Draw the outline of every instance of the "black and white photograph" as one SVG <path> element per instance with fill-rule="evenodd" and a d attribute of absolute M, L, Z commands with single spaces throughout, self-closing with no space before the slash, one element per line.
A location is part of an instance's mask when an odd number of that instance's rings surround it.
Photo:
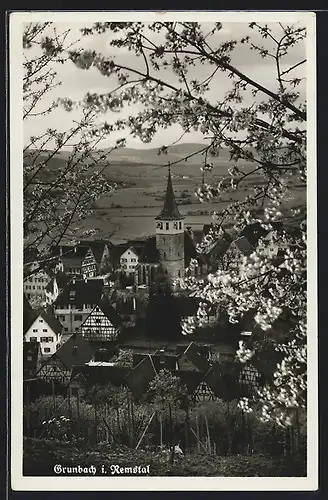
<path fill-rule="evenodd" d="M 54 12 L 13 12 L 9 19 L 11 292 L 11 477 L 13 490 L 190 490 L 315 490 L 318 486 L 318 467 L 316 203 L 315 14 L 310 12 L 152 12 L 148 11 Z"/>

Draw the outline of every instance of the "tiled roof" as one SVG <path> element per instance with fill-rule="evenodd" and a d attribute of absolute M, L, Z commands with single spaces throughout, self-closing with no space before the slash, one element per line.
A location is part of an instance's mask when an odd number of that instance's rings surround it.
<path fill-rule="evenodd" d="M 240 369 L 240 365 L 232 362 L 228 362 L 226 363 L 218 363 L 214 364 L 206 374 L 204 379 L 215 395 L 217 397 L 224 400 L 232 400 L 238 397 L 239 395 L 238 377 Z"/>
<path fill-rule="evenodd" d="M 187 389 L 188 394 L 192 394 L 197 388 L 204 378 L 204 372 L 188 371 L 176 370 L 172 372 L 172 375 L 176 376 L 180 379 L 180 383 L 186 387 Z"/>
<path fill-rule="evenodd" d="M 118 387 L 125 384 L 124 380 L 130 371 L 130 367 L 114 366 L 94 366 L 83 365 L 79 366 L 73 366 L 71 374 L 71 381 L 75 379 L 79 374 L 82 374 L 86 382 L 86 384 L 92 386 L 97 384 L 102 385 L 112 384 Z"/>
<path fill-rule="evenodd" d="M 187 356 L 188 360 L 201 372 L 205 373 L 209 370 L 210 366 L 206 358 L 203 353 L 202 354 L 195 343 L 191 342 L 180 357 L 185 356 Z M 178 364 L 179 366 L 179 362 L 178 360 Z"/>
<path fill-rule="evenodd" d="M 55 333 L 61 333 L 63 328 L 62 324 L 59 321 L 55 316 L 51 308 L 49 307 L 41 312 L 40 314 L 41 316 L 47 323 L 53 331 Z"/>
<path fill-rule="evenodd" d="M 99 304 L 102 295 L 103 285 L 103 279 L 89 279 L 87 280 L 78 280 L 69 282 L 62 292 L 58 297 L 55 302 L 56 306 L 72 304 L 78 306 L 85 304 Z"/>
<path fill-rule="evenodd" d="M 135 399 L 138 399 L 147 392 L 149 384 L 153 379 L 156 375 L 156 371 L 151 357 L 152 356 L 146 355 L 136 367 L 132 369 L 129 373 L 125 378 L 125 382 L 132 394 Z"/>
<path fill-rule="evenodd" d="M 118 328 L 122 323 L 122 319 L 121 317 L 113 307 L 110 302 L 107 298 L 102 298 L 99 304 L 99 306 L 101 310 L 114 327 Z"/>
<path fill-rule="evenodd" d="M 253 246 L 245 236 L 241 236 L 233 242 L 242 253 L 244 255 L 250 255 L 254 250 Z"/>
<path fill-rule="evenodd" d="M 69 370 L 75 365 L 83 365 L 91 360 L 95 351 L 97 347 L 92 345 L 93 344 L 83 339 L 81 335 L 77 334 L 73 334 L 58 350 L 54 355 L 49 358 L 49 361 L 55 358 L 59 359 L 63 363 L 65 367 Z"/>
<path fill-rule="evenodd" d="M 38 316 L 38 315 L 37 311 L 33 310 L 25 294 L 23 294 L 23 333 L 25 334 L 30 327 Z"/>
<path fill-rule="evenodd" d="M 157 250 L 156 243 L 156 238 L 155 236 L 146 240 L 145 243 L 143 250 L 140 256 L 139 263 L 155 264 L 159 263 L 160 260 L 159 255 L 159 251 Z"/>
<path fill-rule="evenodd" d="M 171 173 L 169 171 L 166 191 L 163 208 L 159 215 L 155 218 L 158 220 L 180 220 L 185 219 L 180 213 L 177 206 L 172 184 Z"/>
<path fill-rule="evenodd" d="M 90 248 L 94 256 L 97 263 L 98 264 L 100 263 L 105 249 L 106 243 L 106 242 L 99 240 L 93 240 L 89 241 L 85 240 L 80 240 L 80 245 Z"/>

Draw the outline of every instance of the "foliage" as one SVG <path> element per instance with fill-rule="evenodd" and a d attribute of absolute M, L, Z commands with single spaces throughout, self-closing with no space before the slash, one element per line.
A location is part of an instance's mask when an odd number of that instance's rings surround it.
<path fill-rule="evenodd" d="M 289 65 L 287 57 L 297 45 L 302 46 L 306 33 L 304 26 L 264 25 L 255 22 L 249 23 L 249 34 L 239 39 L 221 40 L 222 23 L 202 24 L 195 22 L 157 22 L 146 25 L 140 22 L 120 23 L 98 23 L 81 31 L 86 36 L 109 32 L 111 50 L 126 48 L 144 63 L 144 70 L 123 66 L 118 59 L 99 53 L 71 50 L 70 59 L 81 69 L 94 67 L 119 85 L 115 94 L 89 96 L 83 105 L 85 110 L 118 110 L 129 104 L 137 103 L 144 106 L 142 111 L 119 122 L 144 142 L 150 142 L 158 130 L 177 123 L 182 127 L 182 138 L 192 129 L 200 131 L 209 142 L 201 151 L 204 156 L 202 185 L 197 188 L 197 195 L 201 201 L 217 200 L 233 191 L 247 189 L 241 200 L 233 202 L 214 216 L 215 223 L 212 231 L 198 249 L 202 251 L 221 237 L 216 230 L 233 221 L 236 234 L 248 226 L 259 223 L 268 232 L 269 237 L 259 237 L 250 256 L 237 255 L 233 265 L 216 270 L 201 282 L 193 278 L 186 279 L 185 287 L 193 290 L 203 301 L 203 310 L 209 301 L 228 311 L 231 323 L 240 322 L 246 313 L 254 310 L 254 319 L 262 332 L 262 338 L 248 346 L 241 345 L 239 355 L 241 362 L 249 362 L 251 355 L 257 355 L 266 361 L 262 343 L 269 341 L 275 349 L 283 353 L 283 358 L 277 365 L 275 375 L 260 394 L 264 419 L 273 419 L 280 425 L 289 425 L 297 408 L 305 407 L 306 390 L 306 211 L 304 206 L 295 207 L 292 202 L 294 185 L 301 185 L 305 190 L 306 176 L 306 104 L 302 98 L 303 72 L 305 58 Z M 241 45 L 258 54 L 259 62 L 272 59 L 276 72 L 276 80 L 266 87 L 234 65 L 234 50 Z M 206 183 L 206 173 L 213 170 L 211 159 L 227 148 L 230 152 L 231 167 L 228 176 L 215 183 Z M 287 308 L 289 314 L 284 326 L 285 339 L 279 342 L 269 334 L 275 322 L 281 318 Z M 219 84 L 218 78 L 230 78 L 230 89 L 219 102 L 210 90 Z M 208 77 L 201 81 L 193 76 L 196 62 L 208 69 Z M 207 317 L 201 307 L 193 325 L 187 325 L 190 332 Z M 251 175 L 257 175 L 262 181 L 252 186 L 246 183 Z M 164 145 L 158 152 L 165 155 L 170 146 Z"/>
<path fill-rule="evenodd" d="M 265 455 L 220 457 L 203 454 L 191 455 L 180 460 L 176 460 L 173 465 L 169 465 L 165 453 L 140 450 L 132 450 L 123 446 L 117 447 L 110 446 L 106 444 L 94 446 L 86 454 L 70 445 L 66 445 L 58 440 L 47 440 L 25 439 L 23 447 L 24 475 L 54 476 L 53 468 L 54 464 L 71 465 L 81 464 L 83 466 L 93 465 L 97 468 L 96 475 L 101 475 L 102 464 L 108 472 L 112 464 L 118 464 L 124 467 L 129 467 L 136 464 L 143 466 L 150 465 L 150 476 L 195 476 L 250 477 L 254 476 L 269 477 L 305 476 L 305 468 L 302 462 L 294 460 L 278 458 L 271 458 Z"/>
<path fill-rule="evenodd" d="M 133 365 L 133 351 L 130 349 L 125 350 L 119 349 L 119 351 L 116 356 L 111 361 L 120 366 L 128 367 L 132 367 Z"/>
<path fill-rule="evenodd" d="M 181 385 L 179 377 L 174 376 L 168 369 L 164 369 L 159 371 L 159 372 L 149 384 L 148 395 L 149 399 L 153 402 L 155 408 L 162 410 L 170 405 L 174 407 L 181 405 L 186 396 L 186 389 Z"/>
<path fill-rule="evenodd" d="M 67 128 L 59 130 L 45 126 L 44 132 L 38 136 L 31 136 L 24 147 L 23 189 L 24 193 L 24 275 L 27 276 L 52 263 L 52 259 L 49 253 L 49 245 L 57 245 L 66 237 L 73 237 L 79 229 L 76 224 L 92 212 L 92 205 L 102 193 L 111 193 L 115 186 L 108 182 L 105 174 L 108 166 L 108 150 L 105 154 L 99 147 L 101 140 L 108 137 L 111 129 L 99 123 L 91 110 L 81 110 L 75 121 L 68 120 Z M 35 118 L 56 115 L 56 110 L 60 104 L 67 110 L 71 110 L 72 102 L 68 99 L 58 98 L 58 88 L 61 84 L 58 69 L 61 65 L 69 64 L 68 51 L 78 45 L 78 40 L 72 40 L 70 30 L 60 31 L 49 22 L 44 23 L 30 23 L 25 25 L 23 36 L 24 61 L 23 66 L 23 111 L 24 125 L 27 129 L 33 126 Z M 113 149 L 117 148 L 121 143 L 116 143 Z"/>

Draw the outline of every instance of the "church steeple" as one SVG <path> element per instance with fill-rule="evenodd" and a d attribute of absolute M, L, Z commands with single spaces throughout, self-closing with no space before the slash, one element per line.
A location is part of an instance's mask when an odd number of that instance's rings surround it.
<path fill-rule="evenodd" d="M 177 206 L 175 197 L 172 184 L 171 173 L 171 169 L 169 164 L 167 185 L 163 208 L 159 215 L 156 218 L 156 220 L 181 220 L 185 218 L 180 214 Z"/>

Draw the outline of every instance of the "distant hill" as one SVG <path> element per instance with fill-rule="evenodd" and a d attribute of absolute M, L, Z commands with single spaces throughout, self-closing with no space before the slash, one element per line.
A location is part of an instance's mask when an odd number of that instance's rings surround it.
<path fill-rule="evenodd" d="M 202 154 L 197 152 L 201 150 L 207 145 L 203 144 L 186 143 L 172 146 L 168 148 L 168 154 L 158 154 L 159 148 L 140 149 L 128 148 L 123 148 L 112 151 L 109 147 L 101 151 L 108 154 L 108 162 L 112 164 L 147 165 L 152 165 L 157 166 L 182 160 L 189 155 L 194 155 L 188 159 L 188 163 L 192 165 L 199 165 L 203 162 L 204 158 Z M 51 169 L 62 166 L 64 161 L 69 157 L 69 151 L 61 151 L 52 158 L 49 163 Z M 229 162 L 229 150 L 222 150 L 219 157 L 210 158 L 214 165 Z M 36 163 L 37 164 L 45 160 L 51 151 L 43 151 Z M 28 165 L 32 164 L 29 155 L 24 155 L 24 164 Z"/>

